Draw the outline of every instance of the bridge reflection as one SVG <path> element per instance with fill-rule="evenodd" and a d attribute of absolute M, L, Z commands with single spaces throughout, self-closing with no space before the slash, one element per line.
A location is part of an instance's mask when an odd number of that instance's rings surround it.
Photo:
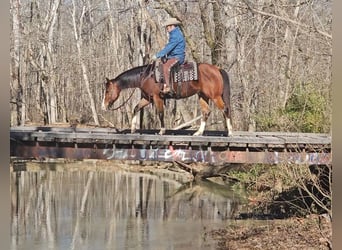
<path fill-rule="evenodd" d="M 46 170 L 11 172 L 11 205 L 12 223 L 11 227 L 12 249 L 184 249 L 216 249 L 210 240 L 199 236 L 204 234 L 204 228 L 217 227 L 223 227 L 234 215 L 240 203 L 240 199 L 229 188 L 207 182 L 183 185 L 180 179 L 172 179 L 161 176 L 142 173 L 131 173 L 116 169 L 102 171 L 98 169 L 91 171 L 78 168 L 65 166 L 70 171 L 54 171 Z"/>

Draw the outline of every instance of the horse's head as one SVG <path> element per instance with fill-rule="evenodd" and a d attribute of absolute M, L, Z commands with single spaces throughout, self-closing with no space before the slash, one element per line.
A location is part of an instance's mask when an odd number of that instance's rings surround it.
<path fill-rule="evenodd" d="M 102 103 L 102 110 L 107 111 L 113 104 L 118 98 L 121 90 L 118 85 L 116 81 L 113 80 L 109 80 L 107 77 L 106 79 L 104 97 Z"/>

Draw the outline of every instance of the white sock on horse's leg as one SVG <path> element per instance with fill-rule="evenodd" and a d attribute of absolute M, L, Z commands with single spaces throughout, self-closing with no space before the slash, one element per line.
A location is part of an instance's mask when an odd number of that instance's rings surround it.
<path fill-rule="evenodd" d="M 137 115 L 134 115 L 133 119 L 132 117 L 131 133 L 134 133 L 136 131 L 137 123 Z"/>
<path fill-rule="evenodd" d="M 204 129 L 205 129 L 206 121 L 205 122 L 202 118 L 201 121 L 200 127 L 194 134 L 195 136 L 202 135 L 203 135 Z"/>
<path fill-rule="evenodd" d="M 164 135 L 166 131 L 166 129 L 165 128 L 161 128 L 159 134 L 160 135 Z"/>
<path fill-rule="evenodd" d="M 226 118 L 226 123 L 228 132 L 228 136 L 230 136 L 234 133 L 233 132 L 232 126 L 230 118 Z"/>

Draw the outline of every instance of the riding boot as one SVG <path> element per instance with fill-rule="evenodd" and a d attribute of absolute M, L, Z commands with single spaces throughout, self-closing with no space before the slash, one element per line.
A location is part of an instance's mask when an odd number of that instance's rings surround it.
<path fill-rule="evenodd" d="M 170 72 L 172 67 L 177 64 L 178 60 L 177 58 L 170 58 L 163 64 L 164 82 L 164 86 L 163 93 L 166 94 L 172 94 L 173 90 L 171 89 L 170 82 Z"/>
<path fill-rule="evenodd" d="M 163 93 L 165 94 L 169 93 L 171 89 L 170 88 L 170 70 L 165 64 L 163 68 L 164 78 L 164 84 Z"/>

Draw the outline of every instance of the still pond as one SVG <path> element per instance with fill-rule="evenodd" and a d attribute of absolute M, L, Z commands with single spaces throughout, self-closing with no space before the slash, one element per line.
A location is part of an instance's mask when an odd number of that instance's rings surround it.
<path fill-rule="evenodd" d="M 173 249 L 217 249 L 217 244 L 209 235 L 210 230 L 226 227 L 231 221 L 242 202 L 238 194 L 232 190 L 230 186 L 219 184 L 209 181 L 205 181 L 198 183 L 189 182 L 186 175 L 171 171 L 135 172 L 115 166 L 100 167 L 95 163 L 37 163 L 28 168 L 28 163 L 23 163 L 23 167 L 11 171 L 11 250 L 24 250 L 33 249 L 37 250 L 58 249 L 96 250 L 113 249 L 150 249 L 154 250 Z"/>

